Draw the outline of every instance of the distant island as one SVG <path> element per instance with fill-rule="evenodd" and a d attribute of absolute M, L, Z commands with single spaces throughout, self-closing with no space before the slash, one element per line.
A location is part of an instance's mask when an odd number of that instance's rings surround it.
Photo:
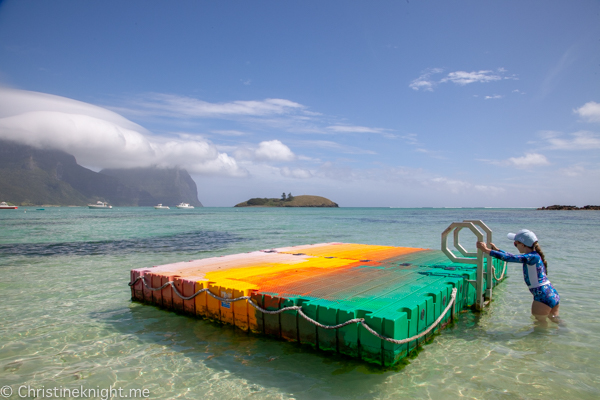
<path fill-rule="evenodd" d="M 553 205 L 551 206 L 538 208 L 537 210 L 600 210 L 600 206 L 598 205 L 587 205 L 583 207 L 572 206 L 568 205 Z"/>
<path fill-rule="evenodd" d="M 235 205 L 234 207 L 339 207 L 338 204 L 326 198 L 318 196 L 306 195 L 292 196 L 291 194 L 287 196 L 283 195 L 281 199 L 273 198 L 252 198 L 247 201 Z"/>

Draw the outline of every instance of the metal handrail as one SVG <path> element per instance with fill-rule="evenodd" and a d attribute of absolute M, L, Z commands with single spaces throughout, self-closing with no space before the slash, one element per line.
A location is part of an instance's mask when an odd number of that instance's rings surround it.
<path fill-rule="evenodd" d="M 475 284 L 476 294 L 476 308 L 480 310 L 484 308 L 486 298 L 490 301 L 492 297 L 493 275 L 491 272 L 491 257 L 487 254 L 486 259 L 487 271 L 485 271 L 483 259 L 484 259 L 484 253 L 478 249 L 476 253 L 469 252 L 459 243 L 459 233 L 464 228 L 470 229 L 475 235 L 478 241 L 484 241 L 484 235 L 481 230 L 485 231 L 486 237 L 485 243 L 490 244 L 492 240 L 492 231 L 482 220 L 464 220 L 461 222 L 453 222 L 442 232 L 441 249 L 451 261 L 456 263 L 477 264 L 477 272 L 476 281 L 469 283 Z M 453 232 L 453 241 L 454 247 L 465 257 L 457 257 L 448 247 L 448 235 Z M 487 290 L 483 294 L 483 281 L 485 277 L 487 285 Z"/>

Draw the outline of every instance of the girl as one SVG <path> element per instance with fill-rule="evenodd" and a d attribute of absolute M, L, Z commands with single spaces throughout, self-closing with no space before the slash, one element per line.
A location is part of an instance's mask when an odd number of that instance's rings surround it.
<path fill-rule="evenodd" d="M 519 262 L 523 264 L 523 273 L 524 279 L 534 297 L 531 310 L 533 316 L 541 323 L 546 323 L 546 317 L 550 317 L 550 320 L 558 323 L 559 306 L 560 296 L 547 278 L 547 263 L 536 236 L 533 232 L 522 228 L 517 234 L 511 233 L 507 235 L 509 239 L 514 241 L 514 245 L 522 255 L 514 255 L 501 250 L 491 243 L 489 249 L 484 242 L 477 242 L 477 247 L 487 254 L 507 262 Z"/>

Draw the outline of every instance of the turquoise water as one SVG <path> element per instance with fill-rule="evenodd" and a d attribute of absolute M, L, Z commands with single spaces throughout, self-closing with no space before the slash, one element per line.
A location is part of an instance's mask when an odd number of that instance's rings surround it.
<path fill-rule="evenodd" d="M 16 399 L 20 387 L 37 389 L 70 388 L 98 389 L 121 388 L 127 395 L 130 388 L 147 389 L 152 399 L 190 398 L 263 399 L 446 399 L 450 398 L 483 399 L 596 399 L 600 397 L 600 332 L 598 276 L 600 272 L 600 211 L 539 211 L 527 209 L 401 209 L 367 208 L 314 209 L 271 209 L 201 208 L 193 210 L 155 210 L 151 208 L 118 208 L 110 210 L 89 210 L 85 208 L 48 208 L 44 211 L 18 209 L 0 211 L 0 386 L 10 386 Z M 549 264 L 549 277 L 561 295 L 561 314 L 566 326 L 536 327 L 530 313 L 531 298 L 517 264 L 510 265 L 508 279 L 494 291 L 493 306 L 480 314 L 462 313 L 458 323 L 445 330 L 404 365 L 389 370 L 280 341 L 242 333 L 232 328 L 183 316 L 130 301 L 129 271 L 134 268 L 284 246 L 335 241 L 371 244 L 440 248 L 440 234 L 451 222 L 465 219 L 481 219 L 494 231 L 496 245 L 512 252 L 506 233 L 526 227 L 537 233 Z M 474 249 L 474 236 L 463 230 L 460 241 L 470 250 Z"/>

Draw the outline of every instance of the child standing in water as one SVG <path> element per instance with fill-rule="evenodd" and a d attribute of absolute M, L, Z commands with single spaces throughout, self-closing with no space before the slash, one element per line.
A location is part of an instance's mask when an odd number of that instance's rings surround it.
<path fill-rule="evenodd" d="M 534 297 L 531 310 L 533 316 L 542 324 L 546 324 L 546 317 L 550 317 L 550 320 L 558 323 L 559 306 L 560 298 L 558 293 L 547 278 L 547 263 L 536 236 L 533 232 L 522 228 L 517 234 L 511 233 L 507 235 L 509 239 L 514 241 L 514 244 L 521 254 L 519 255 L 514 255 L 499 249 L 491 242 L 489 249 L 484 242 L 477 242 L 477 247 L 487 254 L 504 261 L 511 262 L 518 262 L 523 264 L 523 272 L 524 280 Z"/>

